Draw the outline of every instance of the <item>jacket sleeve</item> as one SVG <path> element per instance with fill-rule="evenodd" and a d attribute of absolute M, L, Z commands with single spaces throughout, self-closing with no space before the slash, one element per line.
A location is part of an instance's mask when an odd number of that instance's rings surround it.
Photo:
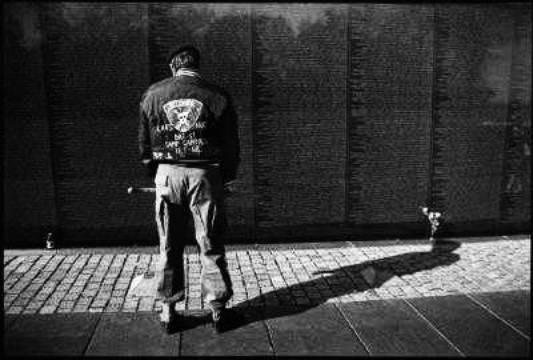
<path fill-rule="evenodd" d="M 140 159 L 143 160 L 152 159 L 152 155 L 151 138 L 149 128 L 149 122 L 141 101 L 139 108 L 139 116 L 140 114 L 138 133 L 138 142 Z"/>
<path fill-rule="evenodd" d="M 240 163 L 240 148 L 238 126 L 238 117 L 233 106 L 231 99 L 228 98 L 228 104 L 222 115 L 222 146 L 223 152 L 221 164 L 221 170 L 224 183 L 236 179 L 238 167 Z"/>

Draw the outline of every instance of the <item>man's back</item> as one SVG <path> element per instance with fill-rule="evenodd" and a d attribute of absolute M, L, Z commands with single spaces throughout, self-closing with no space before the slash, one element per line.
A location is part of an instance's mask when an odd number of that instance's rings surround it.
<path fill-rule="evenodd" d="M 196 73 L 192 75 L 175 76 L 165 79 L 150 86 L 143 96 L 140 104 L 141 110 L 142 128 L 140 134 L 145 136 L 144 142 L 141 140 L 141 156 L 148 157 L 146 144 L 150 140 L 151 158 L 157 161 L 175 163 L 208 162 L 219 162 L 223 160 L 224 146 L 231 147 L 232 139 L 227 139 L 228 128 L 236 125 L 235 113 L 231 107 L 230 99 L 223 90 L 199 77 Z"/>
<path fill-rule="evenodd" d="M 239 154 L 240 150 L 237 122 L 237 116 L 229 96 L 226 92 L 217 86 L 201 78 L 197 71 L 181 70 L 174 76 L 158 82 L 149 87 L 141 99 L 140 106 L 139 147 L 141 160 L 153 163 L 169 163 L 184 164 L 219 163 L 224 182 L 234 180 L 240 160 Z"/>

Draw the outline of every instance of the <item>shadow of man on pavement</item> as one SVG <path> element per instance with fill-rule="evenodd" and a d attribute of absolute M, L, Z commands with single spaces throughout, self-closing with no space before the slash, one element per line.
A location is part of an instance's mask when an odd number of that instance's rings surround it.
<path fill-rule="evenodd" d="M 292 315 L 306 311 L 311 308 L 321 305 L 331 298 L 340 296 L 354 292 L 363 292 L 371 289 L 378 288 L 395 276 L 402 276 L 438 267 L 451 265 L 461 258 L 458 254 L 453 253 L 461 244 L 457 242 L 440 240 L 433 247 L 431 251 L 423 252 L 413 252 L 364 262 L 331 270 L 316 271 L 313 275 L 323 275 L 314 279 L 292 285 L 282 289 L 277 289 L 235 305 L 230 310 L 232 320 L 227 324 L 226 331 L 232 330 L 250 323 L 267 319 Z M 300 305 L 284 301 L 288 305 L 267 305 L 277 302 L 281 299 L 290 299 L 292 294 L 313 292 L 320 295 L 311 298 L 311 303 Z M 325 297 L 319 290 L 329 288 L 334 291 Z"/>

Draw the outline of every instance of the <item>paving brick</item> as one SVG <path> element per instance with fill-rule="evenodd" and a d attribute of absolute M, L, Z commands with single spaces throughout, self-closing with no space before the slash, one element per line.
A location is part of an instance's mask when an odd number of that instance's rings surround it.
<path fill-rule="evenodd" d="M 6 312 L 8 314 L 17 314 L 21 313 L 24 309 L 24 307 L 18 306 L 12 306 L 8 308 Z"/>
<path fill-rule="evenodd" d="M 31 301 L 31 298 L 23 298 L 19 297 L 13 302 L 13 306 L 17 307 L 20 306 L 24 307 L 27 304 Z"/>
<path fill-rule="evenodd" d="M 111 284 L 104 284 L 100 286 L 100 290 L 104 292 L 111 292 L 113 289 L 113 285 Z"/>
<path fill-rule="evenodd" d="M 54 291 L 51 296 L 52 299 L 60 299 L 67 295 L 67 291 L 61 291 L 57 290 L 59 291 Z"/>
<path fill-rule="evenodd" d="M 108 301 L 108 299 L 95 298 L 91 304 L 91 307 L 101 307 L 106 305 Z"/>
<path fill-rule="evenodd" d="M 127 291 L 128 290 L 120 290 L 114 289 L 112 293 L 112 297 L 121 297 L 126 295 Z"/>
<path fill-rule="evenodd" d="M 77 304 L 75 305 L 87 305 L 91 303 L 93 299 L 92 297 L 81 296 L 77 301 Z"/>
<path fill-rule="evenodd" d="M 82 294 L 83 296 L 92 297 L 96 296 L 97 292 L 98 294 L 98 289 L 88 290 L 87 289 L 82 292 Z"/>
<path fill-rule="evenodd" d="M 66 284 L 62 284 L 60 285 L 55 289 L 58 291 L 65 291 L 69 289 L 70 287 L 71 286 Z"/>
<path fill-rule="evenodd" d="M 71 286 L 75 283 L 76 279 L 74 276 L 70 276 L 63 279 L 62 284 L 67 285 L 70 287 Z"/>
<path fill-rule="evenodd" d="M 25 299 L 30 298 L 34 296 L 34 292 L 28 291 L 26 290 L 24 291 L 19 294 L 19 298 L 23 298 Z"/>
<path fill-rule="evenodd" d="M 30 308 L 26 307 L 22 312 L 22 314 L 35 314 L 39 312 L 39 308 Z"/>
<path fill-rule="evenodd" d="M 115 295 L 113 294 L 109 301 L 112 302 L 124 302 L 125 300 L 125 294 L 123 295 Z"/>
<path fill-rule="evenodd" d="M 77 304 L 72 310 L 73 313 L 82 313 L 87 312 L 89 308 L 88 304 L 83 305 L 79 305 Z"/>
<path fill-rule="evenodd" d="M 74 295 L 76 296 L 82 293 L 83 291 L 83 287 L 79 286 L 74 286 L 69 289 L 68 294 Z"/>
<path fill-rule="evenodd" d="M 57 306 L 43 306 L 39 311 L 40 314 L 50 314 L 54 313 L 57 308 Z"/>
<path fill-rule="evenodd" d="M 138 312 L 139 311 L 152 311 L 153 307 L 155 301 L 153 297 L 142 297 L 139 302 Z"/>
<path fill-rule="evenodd" d="M 97 295 L 97 297 L 103 298 L 107 298 L 111 297 L 112 293 L 112 290 L 100 289 Z"/>
<path fill-rule="evenodd" d="M 71 308 L 58 308 L 56 311 L 56 313 L 72 313 L 73 311 L 73 309 Z"/>
<path fill-rule="evenodd" d="M 135 306 L 128 306 L 130 307 L 123 306 L 122 308 L 122 312 L 135 312 L 137 311 L 137 307 Z"/>
<path fill-rule="evenodd" d="M 34 298 L 34 299 L 39 300 L 43 300 L 47 299 L 50 295 L 49 293 L 45 292 L 39 292 Z"/>
<path fill-rule="evenodd" d="M 75 305 L 75 301 L 63 301 L 59 304 L 59 308 L 65 308 L 70 309 L 74 307 Z"/>
<path fill-rule="evenodd" d="M 110 302 L 110 304 L 109 302 L 104 310 L 104 312 L 118 312 L 120 311 L 122 307 L 122 303 L 116 303 Z"/>
<path fill-rule="evenodd" d="M 10 268 L 16 267 L 19 263 L 23 261 L 23 257 L 21 256 L 13 256 L 9 257 L 9 262 L 6 264 L 5 260 L 4 263 L 4 267 L 12 267 Z M 4 261 L 6 258 L 7 257 L 4 257 Z"/>
<path fill-rule="evenodd" d="M 85 287 L 85 289 L 91 290 L 95 289 L 99 289 L 100 285 L 100 283 L 96 282 L 92 282 L 92 281 L 88 283 L 87 283 Z"/>

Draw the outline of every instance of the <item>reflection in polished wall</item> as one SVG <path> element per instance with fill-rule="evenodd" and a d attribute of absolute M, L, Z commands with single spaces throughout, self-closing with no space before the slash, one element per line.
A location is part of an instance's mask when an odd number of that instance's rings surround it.
<path fill-rule="evenodd" d="M 59 229 L 70 243 L 154 243 L 153 199 L 149 196 L 128 197 L 126 189 L 129 185 L 151 186 L 137 161 L 136 137 L 139 96 L 149 84 L 169 76 L 166 57 L 178 44 L 195 43 L 202 53 L 202 75 L 223 86 L 232 95 L 239 116 L 242 156 L 236 194 L 227 199 L 231 241 L 260 242 L 272 239 L 343 235 L 420 236 L 427 231 L 419 207 L 423 205 L 444 213 L 446 232 L 472 232 L 525 231 L 530 217 L 531 43 L 531 5 L 525 3 L 455 4 L 142 3 L 23 3 L 4 4 L 4 40 L 5 118 L 4 218 L 9 243 L 39 243 L 48 229 Z"/>

